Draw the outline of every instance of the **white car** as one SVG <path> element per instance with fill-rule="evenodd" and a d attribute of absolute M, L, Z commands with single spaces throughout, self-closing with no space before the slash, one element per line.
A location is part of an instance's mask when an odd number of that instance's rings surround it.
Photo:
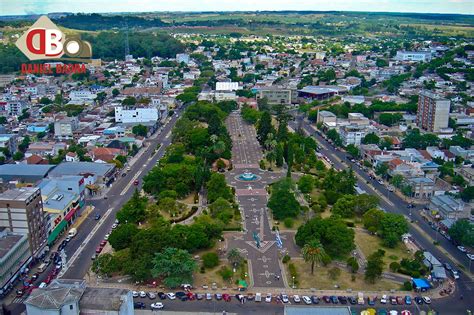
<path fill-rule="evenodd" d="M 388 299 L 387 295 L 383 295 L 380 301 L 381 304 L 386 304 Z"/>
<path fill-rule="evenodd" d="M 425 304 L 430 304 L 431 302 L 431 301 L 430 297 L 426 296 L 423 296 L 422 298 Z"/>
<path fill-rule="evenodd" d="M 270 303 L 272 300 L 272 294 L 270 293 L 268 293 L 265 298 L 265 302 L 268 303 Z"/>
<path fill-rule="evenodd" d="M 168 298 L 168 299 L 172 300 L 176 299 L 176 297 L 174 293 L 168 293 L 166 294 Z"/>
<path fill-rule="evenodd" d="M 312 302 L 310 298 L 311 297 L 306 296 L 302 296 L 302 298 L 305 304 L 309 305 L 313 303 Z"/>
<path fill-rule="evenodd" d="M 465 247 L 463 246 L 457 246 L 458 250 L 459 250 L 464 253 L 467 251 Z"/>
<path fill-rule="evenodd" d="M 470 260 L 474 260 L 474 254 L 466 254 L 467 256 Z"/>
<path fill-rule="evenodd" d="M 136 291 L 132 291 L 132 296 L 135 298 L 139 297 L 139 293 Z"/>
<path fill-rule="evenodd" d="M 288 295 L 284 294 L 282 294 L 281 297 L 282 302 L 284 303 L 288 303 L 289 301 Z"/>
<path fill-rule="evenodd" d="M 295 303 L 300 303 L 301 301 L 300 297 L 298 296 L 300 295 L 295 295 L 294 294 L 293 299 Z"/>
<path fill-rule="evenodd" d="M 104 236 L 104 240 L 108 240 L 108 239 L 110 235 L 111 234 L 107 234 Z"/>
<path fill-rule="evenodd" d="M 212 300 L 212 295 L 210 293 L 206 293 L 206 300 Z"/>
<path fill-rule="evenodd" d="M 148 292 L 147 294 L 150 299 L 155 299 L 156 298 L 156 294 L 153 292 Z"/>
<path fill-rule="evenodd" d="M 151 309 L 163 309 L 164 307 L 163 303 L 159 302 L 155 303 L 152 303 L 151 305 Z"/>
<path fill-rule="evenodd" d="M 141 298 L 145 298 L 147 296 L 145 291 L 141 291 L 140 290 L 139 295 Z"/>
<path fill-rule="evenodd" d="M 112 229 L 116 229 L 118 225 L 114 223 L 112 226 Z"/>

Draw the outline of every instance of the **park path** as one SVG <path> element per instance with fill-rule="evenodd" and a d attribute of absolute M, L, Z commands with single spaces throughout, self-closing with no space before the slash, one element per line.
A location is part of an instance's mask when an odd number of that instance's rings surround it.
<path fill-rule="evenodd" d="M 244 231 L 240 232 L 226 233 L 226 243 L 227 251 L 236 247 L 249 263 L 249 272 L 250 286 L 265 288 L 282 288 L 287 287 L 286 280 L 282 274 L 284 270 L 280 259 L 288 249 L 287 245 L 293 244 L 293 239 L 282 233 L 281 237 L 283 245 L 279 247 L 276 241 L 276 235 L 271 229 L 267 205 L 268 197 L 266 186 L 284 176 L 286 174 L 266 171 L 259 169 L 259 162 L 263 156 L 262 150 L 257 140 L 255 128 L 243 121 L 239 112 L 232 112 L 226 120 L 227 128 L 233 141 L 232 158 L 233 170 L 226 173 L 226 181 L 235 188 L 237 201 L 241 212 Z M 246 181 L 238 177 L 246 172 L 252 173 L 257 177 L 253 180 Z M 295 245 L 289 247 L 293 249 Z"/>

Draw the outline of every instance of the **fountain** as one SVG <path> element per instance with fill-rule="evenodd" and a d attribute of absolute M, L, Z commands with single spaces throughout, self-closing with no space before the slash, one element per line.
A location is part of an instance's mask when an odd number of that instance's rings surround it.
<path fill-rule="evenodd" d="M 257 179 L 258 177 L 258 176 L 250 172 L 246 171 L 244 173 L 239 175 L 238 178 L 238 179 L 246 181 L 253 181 Z"/>

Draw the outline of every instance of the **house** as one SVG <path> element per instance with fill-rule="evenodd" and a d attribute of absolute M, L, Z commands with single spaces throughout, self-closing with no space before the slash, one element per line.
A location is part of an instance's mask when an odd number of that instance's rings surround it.
<path fill-rule="evenodd" d="M 429 208 L 436 217 L 442 219 L 451 219 L 456 220 L 470 217 L 470 208 L 465 206 L 464 202 L 462 200 L 456 199 L 449 195 L 439 195 L 437 196 L 433 196 L 430 200 Z"/>
<path fill-rule="evenodd" d="M 469 186 L 473 186 L 474 184 L 474 168 L 472 167 L 460 167 L 462 168 L 455 169 L 455 174 L 461 175 L 467 182 Z"/>
<path fill-rule="evenodd" d="M 35 143 L 30 143 L 26 152 L 25 151 L 25 156 L 38 155 L 44 157 L 50 156 L 54 156 L 58 154 L 60 150 L 65 150 L 67 145 L 65 143 L 57 142 L 33 142 Z"/>
<path fill-rule="evenodd" d="M 79 122 L 77 118 L 75 117 L 67 117 L 54 122 L 54 134 L 56 139 L 61 140 L 68 140 L 73 138 L 74 132 L 76 130 L 79 128 Z"/>
<path fill-rule="evenodd" d="M 79 162 L 79 158 L 77 153 L 73 152 L 68 152 L 65 157 L 66 162 Z"/>
<path fill-rule="evenodd" d="M 351 124 L 346 126 L 342 126 L 339 133 L 343 142 L 344 146 L 346 146 L 350 144 L 357 146 L 361 144 L 362 139 L 365 137 L 366 133 L 366 126 L 355 124 Z"/>
<path fill-rule="evenodd" d="M 415 178 L 411 178 L 407 179 L 407 183 L 411 186 L 412 192 L 411 198 L 412 197 L 419 199 L 428 199 L 432 197 L 434 193 L 434 189 L 435 183 L 432 179 L 424 177 L 413 177 Z"/>
<path fill-rule="evenodd" d="M 126 156 L 126 152 L 123 151 L 123 150 L 111 148 L 97 147 L 90 149 L 89 154 L 93 160 L 94 161 L 109 162 L 113 160 L 118 156 L 121 155 Z"/>
<path fill-rule="evenodd" d="M 41 157 L 42 156 L 36 155 L 31 155 L 30 157 L 26 158 L 26 164 L 44 165 L 48 164 L 48 160 Z"/>
<path fill-rule="evenodd" d="M 423 252 L 423 264 L 430 269 L 432 277 L 435 279 L 439 280 L 443 280 L 447 278 L 447 276 L 444 268 L 440 261 L 428 251 L 424 251 L 426 252 Z"/>
<path fill-rule="evenodd" d="M 458 156 L 464 159 L 470 159 L 474 158 L 474 150 L 470 149 L 465 149 L 459 146 L 450 146 L 448 150 L 456 156 Z"/>

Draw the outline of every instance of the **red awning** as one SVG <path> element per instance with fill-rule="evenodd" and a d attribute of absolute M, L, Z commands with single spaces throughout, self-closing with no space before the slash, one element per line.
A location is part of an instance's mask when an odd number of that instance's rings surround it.
<path fill-rule="evenodd" d="M 75 208 L 70 211 L 69 212 L 65 217 L 64 219 L 68 221 L 70 221 L 75 213 L 79 208 L 80 207 L 77 207 Z"/>

